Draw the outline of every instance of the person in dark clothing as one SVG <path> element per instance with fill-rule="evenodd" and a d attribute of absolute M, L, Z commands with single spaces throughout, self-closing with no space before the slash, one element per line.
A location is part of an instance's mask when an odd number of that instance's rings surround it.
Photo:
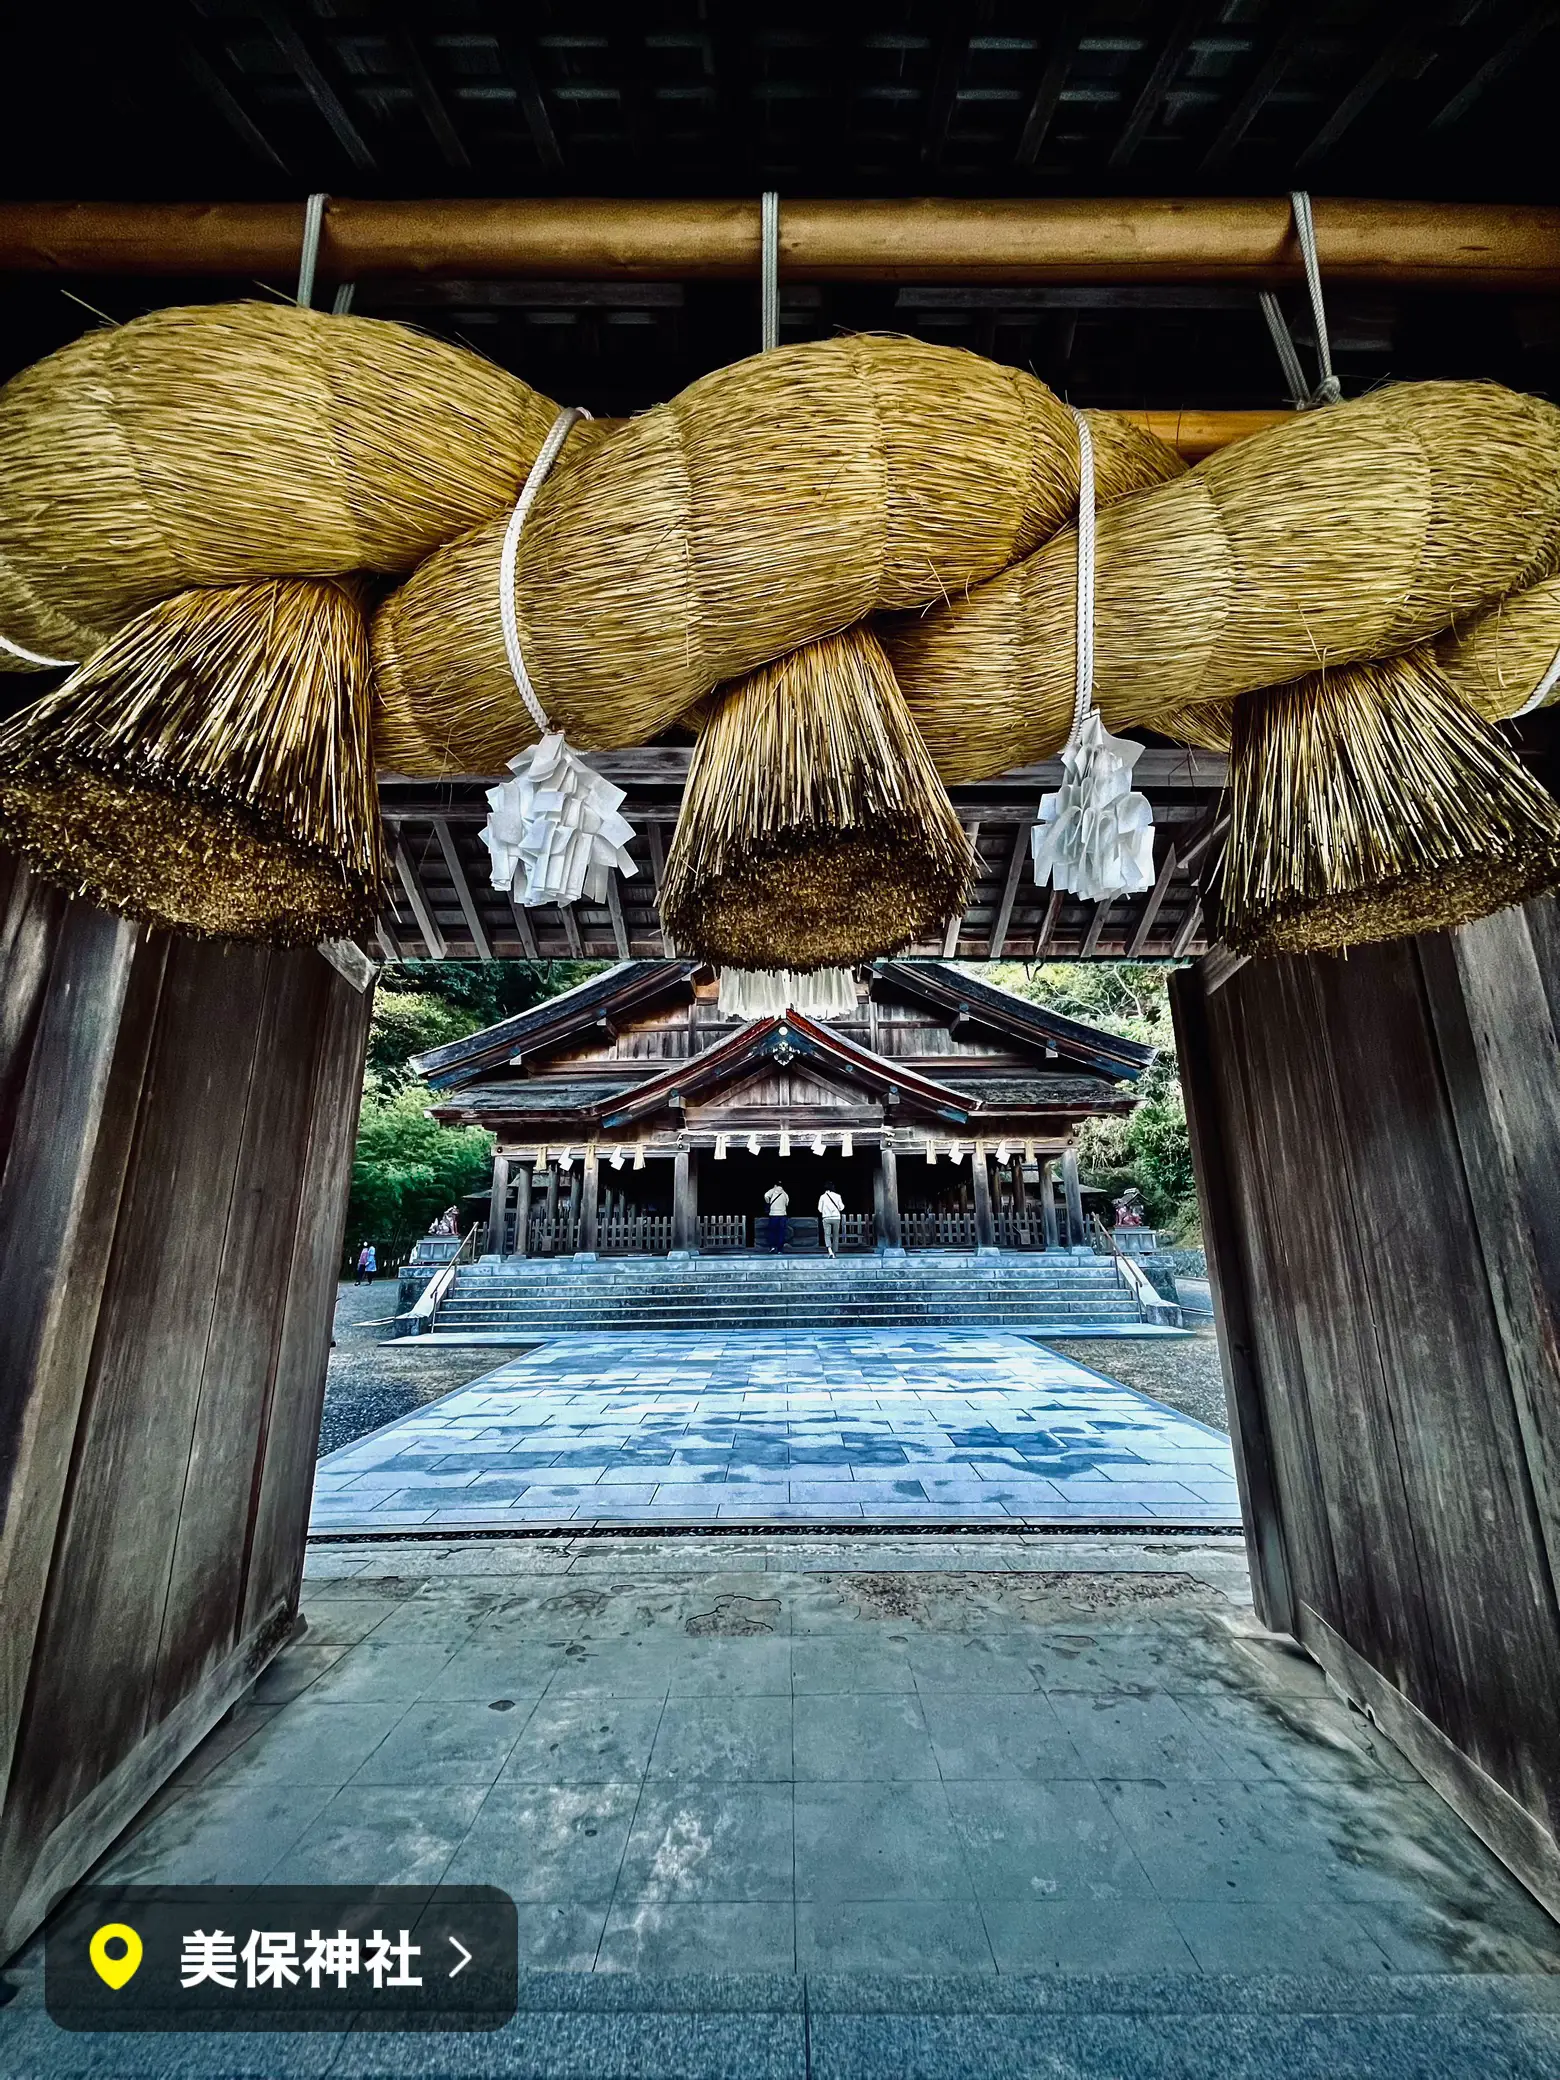
<path fill-rule="evenodd" d="M 777 1181 L 764 1195 L 768 1216 L 768 1245 L 771 1253 L 783 1253 L 787 1246 L 788 1234 L 788 1195 L 783 1185 Z"/>

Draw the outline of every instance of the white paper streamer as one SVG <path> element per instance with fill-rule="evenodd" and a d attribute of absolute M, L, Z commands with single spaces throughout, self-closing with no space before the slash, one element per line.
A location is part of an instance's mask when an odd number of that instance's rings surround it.
<path fill-rule="evenodd" d="M 807 973 L 784 970 L 745 970 L 727 967 L 719 972 L 719 1010 L 724 1017 L 746 1020 L 782 1015 L 790 1008 L 810 1017 L 827 1018 L 854 1014 L 857 1002 L 854 968 L 825 968 Z"/>
<path fill-rule="evenodd" d="M 1062 754 L 1064 779 L 1059 792 L 1042 797 L 1031 839 L 1034 879 L 1092 901 L 1151 888 L 1154 880 L 1152 810 L 1148 798 L 1131 790 L 1132 769 L 1143 747 L 1108 735 L 1093 701 L 1095 537 L 1095 497 L 1092 437 L 1085 416 L 1074 408 L 1080 442 L 1075 698 L 1072 728 Z"/>
<path fill-rule="evenodd" d="M 1031 836 L 1034 878 L 1092 901 L 1147 889 L 1154 883 L 1152 808 L 1146 796 L 1131 790 L 1132 771 L 1143 746 L 1108 735 L 1099 712 L 1091 709 L 1062 754 L 1065 776 L 1059 792 L 1043 797 Z"/>
<path fill-rule="evenodd" d="M 515 570 L 521 532 L 528 513 L 571 428 L 583 412 L 569 407 L 558 414 L 523 486 L 506 528 L 499 568 L 500 623 L 508 662 L 517 688 L 542 740 L 509 763 L 512 779 L 487 792 L 491 815 L 481 835 L 492 857 L 491 885 L 510 892 L 522 906 L 607 900 L 608 876 L 614 869 L 629 878 L 637 872 L 627 846 L 634 834 L 632 825 L 618 813 L 625 794 L 588 765 L 550 725 L 521 653 L 515 597 Z"/>
<path fill-rule="evenodd" d="M 594 770 L 555 731 L 509 763 L 513 778 L 486 792 L 491 814 L 481 836 L 491 855 L 491 883 L 496 889 L 510 890 L 522 905 L 606 901 L 608 875 L 615 870 L 630 878 L 638 871 L 626 847 L 634 829 L 618 812 L 625 793 Z"/>

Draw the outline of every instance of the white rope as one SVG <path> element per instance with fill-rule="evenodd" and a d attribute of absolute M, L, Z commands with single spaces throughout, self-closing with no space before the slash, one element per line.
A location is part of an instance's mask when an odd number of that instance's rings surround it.
<path fill-rule="evenodd" d="M 0 650 L 30 665 L 41 668 L 56 668 L 73 669 L 78 661 L 58 659 L 34 652 L 0 634 Z"/>
<path fill-rule="evenodd" d="M 1292 191 L 1289 199 L 1313 316 L 1320 376 L 1314 389 L 1307 384 L 1304 369 L 1279 300 L 1273 292 L 1263 291 L 1258 298 L 1295 408 L 1301 410 L 1341 401 L 1341 382 L 1333 372 L 1311 201 L 1308 191 Z"/>
<path fill-rule="evenodd" d="M 1533 692 L 1524 704 L 1508 719 L 1516 719 L 1529 713 L 1546 704 L 1549 695 L 1560 680 L 1560 649 L 1556 654 Z"/>
<path fill-rule="evenodd" d="M 761 200 L 761 350 L 768 353 L 779 346 L 779 196 L 777 191 L 764 191 Z"/>
<path fill-rule="evenodd" d="M 1079 431 L 1079 449 L 1075 669 L 1075 695 L 1070 739 L 1076 737 L 1092 704 L 1094 653 L 1095 543 L 1096 511 L 1094 454 L 1091 431 L 1084 412 L 1069 406 Z"/>
<path fill-rule="evenodd" d="M 526 518 L 575 421 L 590 415 L 581 408 L 567 407 L 559 412 L 528 474 L 506 528 L 501 555 L 499 578 L 500 617 L 507 659 L 519 693 L 539 734 L 544 737 L 551 731 L 548 719 L 529 677 L 519 642 L 515 595 L 515 568 L 520 536 Z"/>
<path fill-rule="evenodd" d="M 298 307 L 311 308 L 325 211 L 329 197 L 324 193 L 313 193 L 306 200 L 296 299 Z"/>

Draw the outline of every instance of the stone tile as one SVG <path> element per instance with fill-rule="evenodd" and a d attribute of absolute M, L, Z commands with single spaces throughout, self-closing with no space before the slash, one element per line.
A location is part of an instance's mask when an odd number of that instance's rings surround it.
<path fill-rule="evenodd" d="M 796 1895 L 799 1900 L 969 1900 L 972 1896 L 971 1882 L 944 1786 L 930 1783 L 862 1784 L 818 1784 L 796 1786 Z"/>
<path fill-rule="evenodd" d="M 906 1641 L 853 1637 L 846 1639 L 827 1637 L 794 1637 L 791 1650 L 793 1691 L 795 1695 L 911 1691 L 916 1687 Z"/>
<path fill-rule="evenodd" d="M 1248 1784 L 1230 1782 L 1107 1782 L 1101 1787 L 1109 1808 L 1162 1899 L 1169 1901 L 1245 1901 L 1281 1904 L 1325 1891 L 1335 1867 L 1328 1842 L 1286 1786 Z"/>
<path fill-rule="evenodd" d="M 516 1641 L 513 1645 L 490 1643 L 481 1636 L 450 1659 L 426 1689 L 447 1702 L 487 1702 L 504 1696 L 516 1703 L 538 1699 L 552 1681 L 563 1660 L 562 1647 Z"/>
<path fill-rule="evenodd" d="M 407 1710 L 404 1699 L 362 1703 L 333 1703 L 306 1696 L 293 1703 L 245 1743 L 213 1780 L 242 1787 L 260 1783 L 339 1787 L 352 1777 Z"/>
<path fill-rule="evenodd" d="M 895 1900 L 879 1901 L 798 1902 L 796 1909 L 797 1970 L 810 1972 L 951 1973 L 994 1971 L 992 1949 L 978 1916 L 966 1902 Z"/>
<path fill-rule="evenodd" d="M 1032 1668 L 1016 1653 L 996 1650 L 982 1637 L 940 1639 L 922 1634 L 912 1638 L 908 1656 L 918 1691 L 991 1692 L 1034 1692 L 1038 1687 Z"/>
<path fill-rule="evenodd" d="M 520 1902 L 564 1902 L 605 1905 L 611 1901 L 639 1795 L 638 1784 L 572 1786 L 505 1783 L 490 1790 L 444 1876 L 446 1884 L 494 1884 Z"/>
<path fill-rule="evenodd" d="M 118 1843 L 93 1873 L 94 1881 L 154 1884 L 250 1884 L 301 1837 L 334 1796 L 333 1787 L 264 1782 L 245 1789 L 226 1782 L 176 1793 L 144 1824 Z"/>
<path fill-rule="evenodd" d="M 339 1790 L 292 1846 L 253 1875 L 274 1884 L 421 1885 L 438 1884 L 483 1800 L 481 1788 L 426 1784 L 406 1788 L 353 1784 Z"/>
<path fill-rule="evenodd" d="M 355 1783 L 409 1786 L 448 1784 L 486 1786 L 494 1781 L 523 1729 L 525 1710 L 494 1709 L 492 1704 L 426 1701 L 413 1706 L 365 1761 L 353 1779 Z"/>
<path fill-rule="evenodd" d="M 565 1653 L 555 1672 L 547 1694 L 552 1698 L 565 1696 L 665 1698 L 680 1657 L 681 1647 L 660 1641 L 613 1641 L 601 1644 L 579 1645 Z"/>
<path fill-rule="evenodd" d="M 315 1684 L 314 1699 L 335 1704 L 394 1701 L 409 1705 L 439 1680 L 453 1658 L 451 1649 L 443 1645 L 408 1643 L 403 1640 L 372 1637 L 342 1654 Z"/>
<path fill-rule="evenodd" d="M 499 1783 L 530 1782 L 563 1784 L 636 1782 L 644 1774 L 663 1710 L 662 1700 L 558 1696 L 544 1699 L 530 1714 L 500 1774 Z"/>
<path fill-rule="evenodd" d="M 708 1784 L 665 1788 L 647 1783 L 635 1817 L 613 1906 L 643 1901 L 672 1902 L 681 1900 L 790 1901 L 794 1870 L 792 1787 L 788 1784 Z"/>
<path fill-rule="evenodd" d="M 561 1902 L 526 1902 L 516 1905 L 520 1970 L 589 1972 L 594 1969 L 607 1914 L 605 1904 L 585 1905 Z"/>
<path fill-rule="evenodd" d="M 980 1908 L 998 1970 L 1004 1973 L 1080 1972 L 1114 1974 L 1192 1973 L 1198 1962 L 1168 1908 L 1153 1899 L 1139 1898 L 1102 1901 L 1072 1898 L 1037 1900 L 983 1900 Z"/>
<path fill-rule="evenodd" d="M 1170 1902 L 1169 1913 L 1203 1972 L 1241 1975 L 1321 1972 L 1330 1973 L 1377 1972 L 1389 1970 L 1389 1959 L 1371 1938 L 1362 1916 L 1337 1903 L 1309 1898 L 1280 1902 L 1212 1900 Z"/>
<path fill-rule="evenodd" d="M 1043 1693 L 965 1695 L 956 1691 L 927 1691 L 921 1694 L 923 1712 L 940 1773 L 945 1781 L 1093 1776 L 1094 1772 L 1068 1737 Z"/>
<path fill-rule="evenodd" d="M 669 1698 L 665 1705 L 649 1763 L 648 1779 L 673 1778 L 681 1782 L 789 1781 L 792 1774 L 792 1703 L 790 1697 Z"/>
<path fill-rule="evenodd" d="M 790 1900 L 770 1902 L 634 1901 L 615 1904 L 609 1915 L 596 1969 L 653 1973 L 736 1972 L 790 1972 L 796 1969 L 795 1915 Z"/>
<path fill-rule="evenodd" d="M 671 1698 L 733 1696 L 790 1696 L 792 1645 L 789 1638 L 712 1638 L 690 1641 L 672 1670 L 669 1691 Z M 696 1599 L 710 1610 L 718 1603 L 726 1604 L 730 1622 L 758 1622 L 759 1616 L 767 1616 L 768 1599 L 752 1597 L 745 1600 L 754 1608 L 747 1614 L 734 1609 L 734 1591 L 726 1587 L 707 1599 Z"/>
<path fill-rule="evenodd" d="M 1116 1778 L 1229 1778 L 1234 1774 L 1227 1759 L 1168 1692 L 1068 1691 L 1053 1687 L 1047 1694 L 1058 1721 L 1080 1755 L 1088 1758 L 1091 1775 Z"/>
<path fill-rule="evenodd" d="M 949 1782 L 945 1793 L 966 1854 L 975 1892 L 984 1900 L 1133 1900 L 1152 1897 L 1151 1881 L 1094 1783 L 1080 1780 L 1053 1779 L 1026 1781 Z"/>
<path fill-rule="evenodd" d="M 796 1781 L 891 1781 L 936 1780 L 940 1772 L 919 1700 L 912 1694 L 884 1692 L 861 1695 L 805 1695 L 794 1703 L 794 1754 Z"/>

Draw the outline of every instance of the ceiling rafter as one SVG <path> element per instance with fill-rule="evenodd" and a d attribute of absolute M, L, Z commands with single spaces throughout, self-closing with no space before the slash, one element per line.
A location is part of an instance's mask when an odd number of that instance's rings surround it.
<path fill-rule="evenodd" d="M 177 59 L 186 76 L 220 116 L 256 161 L 289 175 L 293 169 L 262 128 L 235 88 L 193 36 L 181 34 L 175 45 Z"/>
<path fill-rule="evenodd" d="M 1014 159 L 1017 168 L 1032 168 L 1042 151 L 1074 59 L 1078 37 L 1076 8 L 1063 11 L 1057 20 L 1047 61 L 1027 112 Z"/>
<path fill-rule="evenodd" d="M 371 173 L 379 171 L 375 155 L 314 55 L 311 47 L 278 0 L 258 0 L 256 12 L 283 56 L 349 159 L 358 170 Z"/>
<path fill-rule="evenodd" d="M 1281 82 L 1288 69 L 1308 42 L 1310 23 L 1308 0 L 1298 0 L 1298 11 L 1270 38 L 1238 99 L 1224 119 L 1202 157 L 1200 172 L 1212 173 L 1223 167 L 1245 139 L 1248 130 Z"/>
<path fill-rule="evenodd" d="M 1204 0 L 1190 0 L 1177 17 L 1155 55 L 1148 74 L 1120 134 L 1110 152 L 1107 163 L 1111 170 L 1119 170 L 1130 164 L 1160 108 L 1181 66 L 1204 13 Z"/>
<path fill-rule="evenodd" d="M 501 68 L 514 92 L 542 166 L 550 171 L 561 171 L 565 164 L 565 156 L 547 104 L 545 92 L 523 36 L 509 23 L 509 9 L 501 2 L 489 9 L 489 22 Z"/>

